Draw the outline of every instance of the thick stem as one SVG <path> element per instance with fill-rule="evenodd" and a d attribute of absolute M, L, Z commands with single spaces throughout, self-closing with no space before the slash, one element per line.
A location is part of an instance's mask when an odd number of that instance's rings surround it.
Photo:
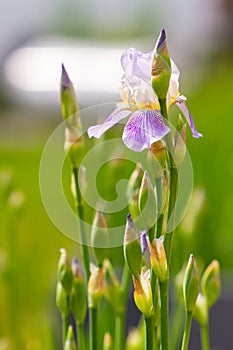
<path fill-rule="evenodd" d="M 156 349 L 158 329 L 159 315 L 159 305 L 158 286 L 158 280 L 152 269 L 151 270 L 151 286 L 153 301 L 154 312 L 153 319 L 153 324 L 154 330 L 153 328 L 154 344 L 153 342 L 154 349 Z"/>
<path fill-rule="evenodd" d="M 160 282 L 160 289 L 161 309 L 160 324 L 161 340 L 161 350 L 168 350 L 169 348 L 169 326 L 168 328 L 169 320 L 168 300 L 168 288 L 169 280 L 167 280 L 163 282 Z"/>
<path fill-rule="evenodd" d="M 84 217 L 84 209 L 82 203 L 82 199 L 79 186 L 78 178 L 79 172 L 79 168 L 75 167 L 73 167 L 73 173 L 75 181 L 76 194 L 77 198 L 77 212 L 80 220 L 79 221 L 80 233 L 82 245 L 82 254 L 85 272 L 86 278 L 86 282 L 87 284 L 90 276 L 90 262 L 88 246 L 84 243 L 86 243 L 86 237 L 85 228 L 83 223 Z"/>
<path fill-rule="evenodd" d="M 82 324 L 78 323 L 77 326 L 77 335 L 78 349 L 80 350 L 84 350 L 86 349 L 85 344 L 84 328 L 84 324 Z"/>
<path fill-rule="evenodd" d="M 183 335 L 182 346 L 181 350 L 188 350 L 189 341 L 191 328 L 192 320 L 192 313 L 191 311 L 187 311 L 186 313 L 186 317 L 184 333 Z"/>
<path fill-rule="evenodd" d="M 125 336 L 125 311 L 117 313 L 116 312 L 115 325 L 115 350 L 124 350 Z"/>
<path fill-rule="evenodd" d="M 152 350 L 153 348 L 154 333 L 153 335 L 154 328 L 153 321 L 153 316 L 149 317 L 145 317 L 146 333 L 146 350 Z"/>
<path fill-rule="evenodd" d="M 209 336 L 208 323 L 205 325 L 201 325 L 200 328 L 201 334 L 201 338 L 202 350 L 208 350 L 210 349 Z"/>
<path fill-rule="evenodd" d="M 184 309 L 183 302 L 178 301 L 174 308 L 173 314 L 172 321 L 171 338 L 170 336 L 171 341 L 170 345 L 171 349 L 177 349 L 180 347 L 181 339 L 182 334 L 181 333 L 182 330 L 184 325 Z"/>
<path fill-rule="evenodd" d="M 90 340 L 90 350 L 97 350 L 98 348 L 98 338 L 97 321 L 97 316 L 98 316 L 97 312 L 97 308 L 90 308 L 89 311 L 89 322 Z"/>

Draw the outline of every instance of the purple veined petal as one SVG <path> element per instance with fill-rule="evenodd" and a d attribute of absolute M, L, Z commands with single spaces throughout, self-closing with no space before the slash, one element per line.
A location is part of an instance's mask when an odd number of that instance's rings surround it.
<path fill-rule="evenodd" d="M 151 144 L 163 138 L 170 130 L 168 126 L 164 123 L 163 118 L 159 111 L 155 110 L 141 110 L 133 113 L 126 125 L 123 134 L 122 139 L 126 146 L 134 151 L 139 152 L 146 148 L 150 148 Z"/>
<path fill-rule="evenodd" d="M 100 138 L 105 132 L 116 124 L 121 120 L 125 118 L 131 114 L 132 112 L 129 108 L 123 107 L 119 107 L 112 112 L 101 125 L 97 125 L 89 127 L 87 131 L 89 138 L 93 137 L 98 138 Z"/>
<path fill-rule="evenodd" d="M 176 104 L 183 114 L 189 125 L 192 132 L 193 137 L 195 138 L 199 138 L 203 136 L 203 135 L 196 130 L 193 119 L 185 102 L 186 100 L 186 98 L 182 95 L 178 97 L 176 101 Z"/>

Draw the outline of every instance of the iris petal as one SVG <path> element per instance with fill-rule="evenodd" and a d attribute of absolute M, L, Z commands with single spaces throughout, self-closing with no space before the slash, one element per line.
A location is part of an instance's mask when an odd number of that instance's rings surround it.
<path fill-rule="evenodd" d="M 137 152 L 139 152 L 146 148 L 150 148 L 151 144 L 159 140 L 165 136 L 170 130 L 168 126 L 166 126 L 163 120 L 162 116 L 159 111 L 155 110 L 141 110 L 133 113 L 126 125 L 122 137 L 123 141 L 127 147 Z"/>
<path fill-rule="evenodd" d="M 187 99 L 183 96 L 179 96 L 176 100 L 176 104 L 183 114 L 189 125 L 192 132 L 194 138 L 199 138 L 203 136 L 203 135 L 196 130 L 193 119 L 185 102 L 186 100 Z"/>
<path fill-rule="evenodd" d="M 128 108 L 124 107 L 120 107 L 120 108 L 115 109 L 106 119 L 101 125 L 97 125 L 89 127 L 87 131 L 89 138 L 93 137 L 98 138 L 100 138 L 105 132 L 116 124 L 121 120 L 125 118 L 131 114 L 133 112 Z"/>

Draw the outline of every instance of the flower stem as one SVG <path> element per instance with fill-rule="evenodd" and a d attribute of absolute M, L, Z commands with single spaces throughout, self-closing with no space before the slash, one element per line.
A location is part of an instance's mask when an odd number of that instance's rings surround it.
<path fill-rule="evenodd" d="M 172 320 L 172 324 L 171 335 L 170 340 L 171 338 L 171 344 L 170 342 L 171 349 L 175 349 L 179 348 L 181 341 L 181 330 L 183 329 L 184 323 L 184 307 L 182 302 L 178 301 L 174 308 Z"/>
<path fill-rule="evenodd" d="M 168 350 L 169 348 L 169 330 L 168 326 L 169 320 L 168 314 L 169 316 L 168 305 L 168 288 L 169 280 L 167 280 L 163 282 L 160 282 L 160 289 L 161 309 L 160 324 L 161 328 L 161 350 Z"/>
<path fill-rule="evenodd" d="M 209 338 L 208 323 L 204 325 L 202 325 L 200 326 L 201 336 L 201 338 L 202 350 L 208 350 L 210 349 Z"/>
<path fill-rule="evenodd" d="M 125 336 L 125 313 L 124 311 L 122 312 L 118 312 L 116 313 L 115 324 L 115 350 L 124 350 Z"/>
<path fill-rule="evenodd" d="M 86 278 L 86 282 L 87 284 L 90 276 L 90 264 L 89 251 L 87 245 L 85 245 L 86 238 L 85 229 L 83 222 L 84 218 L 84 209 L 82 204 L 82 200 L 80 190 L 78 179 L 79 172 L 79 168 L 75 167 L 73 167 L 73 176 L 74 174 L 76 192 L 77 202 L 76 207 L 77 205 L 77 212 L 80 220 L 79 221 L 80 232 L 82 245 L 82 254 Z"/>
<path fill-rule="evenodd" d="M 188 350 L 189 341 L 191 328 L 192 320 L 192 313 L 191 311 L 187 311 L 186 313 L 186 317 L 184 333 L 183 335 L 182 346 L 181 350 Z"/>
<path fill-rule="evenodd" d="M 152 350 L 153 348 L 154 333 L 153 335 L 154 328 L 153 321 L 153 316 L 149 317 L 145 317 L 146 331 L 146 350 Z"/>
<path fill-rule="evenodd" d="M 90 319 L 89 321 L 90 339 L 90 350 L 97 350 L 98 348 L 98 339 L 97 322 L 97 308 L 90 308 L 89 311 L 89 315 Z"/>
<path fill-rule="evenodd" d="M 69 315 L 63 314 L 62 315 L 62 322 L 63 338 L 63 344 L 65 344 L 65 342 L 66 338 L 69 325 Z"/>
<path fill-rule="evenodd" d="M 78 323 L 77 326 L 77 333 L 78 349 L 81 350 L 85 350 L 86 347 L 85 346 L 84 328 L 84 324 Z"/>

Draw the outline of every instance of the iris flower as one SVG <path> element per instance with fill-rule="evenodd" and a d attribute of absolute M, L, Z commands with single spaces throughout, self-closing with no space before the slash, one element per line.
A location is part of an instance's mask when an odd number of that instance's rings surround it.
<path fill-rule="evenodd" d="M 153 59 L 162 46 L 166 45 L 166 34 L 164 29 L 162 29 L 154 50 L 147 53 L 143 53 L 134 48 L 130 48 L 125 51 L 121 58 L 121 63 L 124 73 L 121 80 L 120 91 L 122 102 L 117 105 L 115 110 L 109 115 L 102 125 L 91 126 L 88 130 L 88 136 L 91 137 L 99 138 L 110 128 L 125 118 L 129 117 L 124 129 L 122 137 L 123 141 L 127 147 L 135 151 L 139 152 L 146 148 L 150 148 L 151 144 L 163 138 L 171 129 L 165 123 L 160 111 L 160 106 L 158 98 L 153 89 L 151 81 L 151 72 Z M 182 112 L 190 127 L 193 135 L 196 139 L 202 136 L 196 129 L 191 115 L 186 104 L 186 98 L 179 93 L 179 70 L 175 64 L 171 59 L 171 67 L 170 78 L 167 95 L 167 108 L 169 109 L 172 105 L 176 104 Z"/>

